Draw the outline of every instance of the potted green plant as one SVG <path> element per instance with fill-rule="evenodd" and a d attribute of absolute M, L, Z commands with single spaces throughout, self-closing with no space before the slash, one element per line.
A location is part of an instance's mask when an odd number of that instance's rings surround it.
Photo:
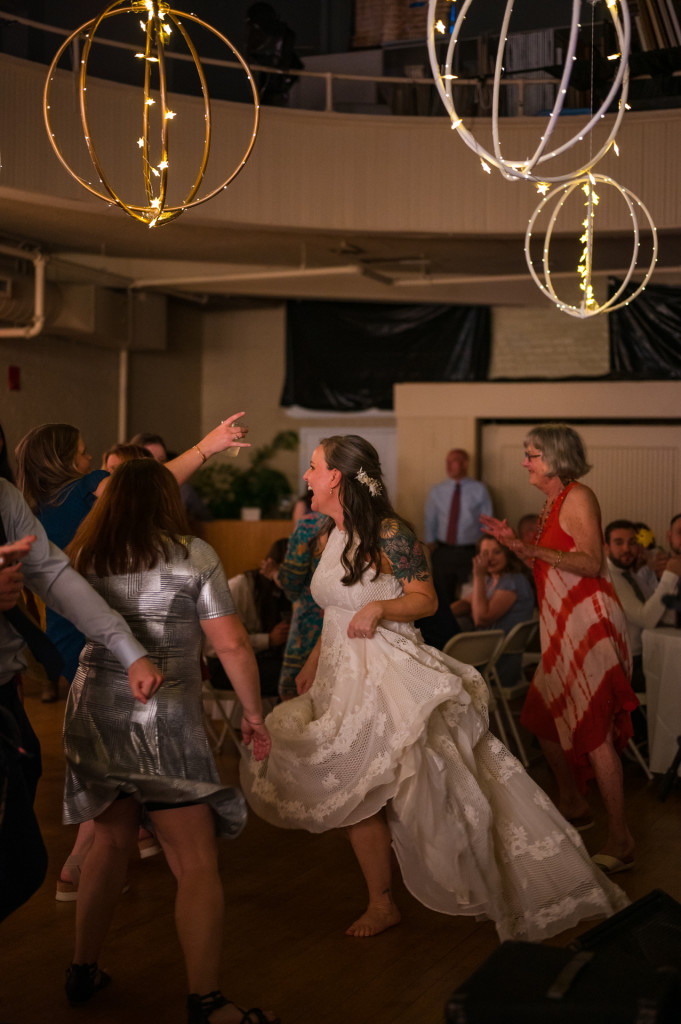
<path fill-rule="evenodd" d="M 282 502 L 291 501 L 292 491 L 290 482 L 284 473 L 270 466 L 269 462 L 278 451 L 295 450 L 299 443 L 298 433 L 292 429 L 277 433 L 271 443 L 255 449 L 246 449 L 251 457 L 250 463 L 242 466 L 233 459 L 214 459 L 197 473 L 194 485 L 215 519 L 233 519 L 242 517 L 242 509 L 260 509 L 260 518 L 280 518 Z"/>

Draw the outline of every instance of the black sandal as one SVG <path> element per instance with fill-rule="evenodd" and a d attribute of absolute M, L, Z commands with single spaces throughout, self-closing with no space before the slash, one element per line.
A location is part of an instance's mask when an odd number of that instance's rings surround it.
<path fill-rule="evenodd" d="M 97 967 L 97 963 L 87 964 L 78 964 L 72 963 L 66 973 L 65 991 L 69 1002 L 73 1005 L 79 1005 L 88 1001 L 95 992 L 107 986 L 112 978 L 105 972 Z"/>
<path fill-rule="evenodd" d="M 214 1011 L 227 1005 L 233 1005 L 242 1015 L 240 1024 L 280 1024 L 280 1018 L 273 1019 L 266 1017 L 262 1010 L 256 1007 L 244 1010 L 226 998 L 218 989 L 203 996 L 196 994 L 190 994 L 187 998 L 188 1024 L 209 1024 L 209 1018 Z"/>

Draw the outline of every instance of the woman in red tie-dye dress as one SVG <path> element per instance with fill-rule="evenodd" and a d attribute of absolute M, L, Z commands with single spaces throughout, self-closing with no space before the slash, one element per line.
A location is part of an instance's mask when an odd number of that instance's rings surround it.
<path fill-rule="evenodd" d="M 622 769 L 619 753 L 632 735 L 630 712 L 639 704 L 630 684 L 631 664 L 625 617 L 606 571 L 599 504 L 591 489 L 575 481 L 589 470 L 582 440 L 573 429 L 563 424 L 548 424 L 532 429 L 525 441 L 525 462 L 530 482 L 546 496 L 533 545 L 520 542 L 505 522 L 482 517 L 483 526 L 533 567 L 539 602 L 542 658 L 525 703 L 521 722 L 537 735 L 559 787 L 558 809 L 578 827 L 587 828 L 592 822 L 585 794 L 588 780 L 595 777 L 608 818 L 608 838 L 595 860 L 607 873 L 624 870 L 633 865 L 633 840 L 624 815 Z"/>

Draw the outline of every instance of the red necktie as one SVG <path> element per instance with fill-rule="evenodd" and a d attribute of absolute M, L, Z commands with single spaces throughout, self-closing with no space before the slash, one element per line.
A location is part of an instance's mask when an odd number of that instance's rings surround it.
<path fill-rule="evenodd" d="M 449 545 L 457 545 L 457 536 L 460 507 L 460 483 L 456 482 L 451 502 L 447 532 L 446 543 Z"/>

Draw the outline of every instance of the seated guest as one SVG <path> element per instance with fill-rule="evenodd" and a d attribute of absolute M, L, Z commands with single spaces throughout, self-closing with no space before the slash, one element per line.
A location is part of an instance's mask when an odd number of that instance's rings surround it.
<path fill-rule="evenodd" d="M 666 566 L 669 556 L 657 544 L 652 530 L 644 522 L 634 522 L 633 525 L 636 532 L 637 552 L 637 557 L 634 570 L 637 580 L 644 582 L 644 587 L 652 593 Z"/>
<path fill-rule="evenodd" d="M 535 611 L 535 597 L 532 586 L 516 556 L 490 536 L 483 536 L 478 546 L 478 553 L 473 560 L 473 579 L 472 588 L 468 597 L 452 603 L 451 610 L 456 617 L 466 615 L 471 616 L 475 629 L 501 629 L 508 633 L 518 623 L 532 619 Z M 497 669 L 503 686 L 511 686 L 519 680 L 521 673 L 522 655 L 506 655 L 498 662 Z"/>
<path fill-rule="evenodd" d="M 672 517 L 667 535 L 667 540 L 668 546 L 672 554 L 677 555 L 681 555 L 681 512 Z"/>
<path fill-rule="evenodd" d="M 518 538 L 525 544 L 529 544 L 533 543 L 536 534 L 539 521 L 539 514 L 525 514 L 520 519 L 518 523 L 517 534 Z"/>
<path fill-rule="evenodd" d="M 634 523 L 623 518 L 609 523 L 605 530 L 605 546 L 610 574 L 614 587 L 626 617 L 630 645 L 633 657 L 632 688 L 638 692 L 645 692 L 645 680 L 643 675 L 641 633 L 644 628 L 653 628 L 659 624 L 666 610 L 662 597 L 676 592 L 681 572 L 681 554 L 673 554 L 668 560 L 658 583 L 655 579 L 652 588 L 635 570 L 638 554 L 637 534 Z"/>
<path fill-rule="evenodd" d="M 655 573 L 659 579 L 672 556 L 681 556 L 681 512 L 672 517 L 666 536 L 667 544 L 670 553 L 660 550 L 654 566 Z M 666 609 L 659 624 L 664 626 L 679 627 L 681 623 L 678 612 L 671 607 Z"/>
<path fill-rule="evenodd" d="M 235 609 L 248 634 L 251 645 L 255 653 L 260 676 L 261 695 L 265 697 L 277 697 L 279 678 L 282 666 L 285 645 L 289 633 L 292 605 L 276 581 L 276 571 L 284 560 L 289 538 L 282 538 L 274 543 L 258 569 L 253 569 L 229 579 L 228 583 Z M 233 689 L 218 659 L 208 649 L 207 662 L 212 685 L 220 689 Z"/>

